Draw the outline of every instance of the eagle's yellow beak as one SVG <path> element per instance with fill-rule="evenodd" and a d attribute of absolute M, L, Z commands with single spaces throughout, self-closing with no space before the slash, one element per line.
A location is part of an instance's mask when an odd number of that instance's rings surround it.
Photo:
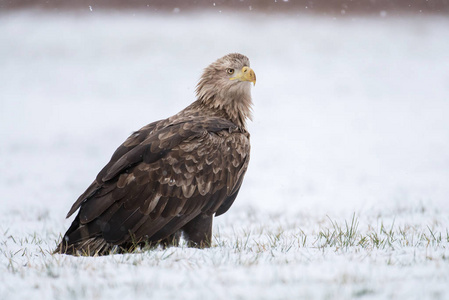
<path fill-rule="evenodd" d="M 254 71 L 249 67 L 244 66 L 240 71 L 237 71 L 235 76 L 231 78 L 230 79 L 230 80 L 234 80 L 247 81 L 252 82 L 255 86 L 256 82 L 256 76 Z"/>

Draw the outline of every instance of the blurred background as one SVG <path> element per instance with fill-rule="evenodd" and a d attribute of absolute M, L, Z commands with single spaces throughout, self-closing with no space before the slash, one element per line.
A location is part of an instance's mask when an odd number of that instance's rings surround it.
<path fill-rule="evenodd" d="M 84 10 L 90 7 L 97 9 L 112 9 L 116 10 L 129 9 L 138 9 L 138 10 L 155 12 L 179 10 L 179 9 L 191 11 L 207 9 L 212 10 L 228 10 L 232 11 L 241 10 L 251 10 L 267 14 L 284 12 L 297 13 L 344 14 L 362 13 L 375 14 L 383 11 L 393 13 L 438 13 L 445 14 L 449 13 L 449 0 L 391 0 L 332 0 L 328 1 L 320 0 L 221 0 L 214 1 L 206 0 L 175 0 L 171 1 L 157 0 L 133 0 L 129 1 L 119 0 L 76 0 L 72 1 L 62 0 L 2 0 L 0 3 L 0 8 L 5 9 L 12 9 L 35 8 L 51 10 L 68 9 L 77 9 Z"/>
<path fill-rule="evenodd" d="M 195 100 L 194 89 L 204 67 L 226 53 L 239 52 L 248 56 L 257 75 L 257 85 L 253 88 L 254 120 L 248 124 L 252 137 L 252 156 L 249 169 L 233 214 L 252 212 L 289 214 L 301 221 L 304 215 L 338 215 L 351 216 L 353 212 L 380 214 L 427 209 L 447 213 L 449 202 L 449 1 L 374 1 L 237 1 L 124 1 L 0 0 L 0 102 L 1 158 L 2 219 L 6 222 L 17 216 L 38 220 L 44 214 L 55 220 L 55 231 L 62 230 L 65 213 L 109 159 L 113 151 L 133 131 L 148 123 L 174 114 Z"/>
<path fill-rule="evenodd" d="M 246 1 L 57 0 L 0 0 L 0 299 L 108 299 L 134 299 L 163 298 L 208 299 L 212 294 L 217 299 L 441 299 L 448 294 L 449 154 L 449 7 L 448 0 L 285 1 L 279 0 Z M 175 114 L 195 100 L 195 86 L 205 66 L 232 51 L 247 55 L 257 75 L 257 84 L 252 89 L 254 117 L 248 124 L 251 135 L 251 161 L 237 200 L 228 212 L 214 220 L 214 233 L 218 246 L 204 251 L 182 248 L 163 249 L 132 255 L 86 258 L 49 255 L 73 219 L 65 219 L 67 211 L 107 162 L 116 148 L 135 130 L 151 122 Z M 351 226 L 350 233 L 331 237 L 349 242 L 370 236 L 373 246 L 320 246 L 321 236 L 330 235 L 339 223 L 343 231 Z M 382 246 L 374 246 L 378 237 Z"/>

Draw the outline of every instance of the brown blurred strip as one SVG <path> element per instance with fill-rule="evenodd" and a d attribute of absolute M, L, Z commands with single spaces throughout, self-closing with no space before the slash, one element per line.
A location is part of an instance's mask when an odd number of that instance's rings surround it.
<path fill-rule="evenodd" d="M 220 12 L 235 11 L 247 11 L 267 13 L 282 13 L 286 12 L 293 13 L 317 13 L 335 15 L 368 14 L 379 14 L 381 15 L 399 13 L 424 13 L 449 14 L 449 0 L 395 0 L 391 1 L 385 0 L 358 0 L 353 1 L 337 0 L 314 1 L 302 0 L 222 0 L 211 1 L 203 0 L 175 0 L 171 1 L 157 0 L 130 0 L 126 1 L 122 0 L 0 0 L 0 11 L 13 10 L 29 8 L 33 8 L 47 10 L 69 10 L 73 9 L 78 10 L 124 10 L 124 9 L 155 12 L 171 12 L 198 11 L 207 9 Z"/>

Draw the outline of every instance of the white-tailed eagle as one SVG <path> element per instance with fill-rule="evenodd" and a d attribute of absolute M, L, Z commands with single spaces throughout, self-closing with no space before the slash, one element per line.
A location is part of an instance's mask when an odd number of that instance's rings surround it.
<path fill-rule="evenodd" d="M 181 234 L 192 247 L 210 247 L 212 235 L 212 218 L 226 212 L 233 203 L 240 189 L 250 159 L 250 136 L 246 128 L 246 120 L 251 118 L 251 83 L 256 83 L 256 77 L 247 57 L 236 52 L 220 58 L 205 69 L 196 88 L 197 100 L 176 115 L 147 125 L 132 134 L 114 153 L 110 161 L 99 173 L 94 181 L 76 201 L 68 213 L 68 218 L 79 209 L 77 216 L 54 252 L 75 255 L 103 255 L 115 251 L 128 251 L 143 245 L 177 245 Z"/>

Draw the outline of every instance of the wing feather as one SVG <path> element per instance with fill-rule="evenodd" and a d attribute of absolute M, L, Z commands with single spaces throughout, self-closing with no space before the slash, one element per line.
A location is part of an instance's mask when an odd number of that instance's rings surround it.
<path fill-rule="evenodd" d="M 79 220 L 80 226 L 73 231 L 79 239 L 101 234 L 108 243 L 129 242 L 131 236 L 138 239 L 147 237 L 151 240 L 153 235 L 159 237 L 165 234 L 172 234 L 200 213 L 212 214 L 216 212 L 221 213 L 229 208 L 238 191 L 249 161 L 249 134 L 241 131 L 231 122 L 218 118 L 180 120 L 169 125 L 153 123 L 132 134 L 115 152 L 110 161 L 97 176 L 96 180 L 76 202 L 68 214 L 73 213 L 80 205 Z"/>

